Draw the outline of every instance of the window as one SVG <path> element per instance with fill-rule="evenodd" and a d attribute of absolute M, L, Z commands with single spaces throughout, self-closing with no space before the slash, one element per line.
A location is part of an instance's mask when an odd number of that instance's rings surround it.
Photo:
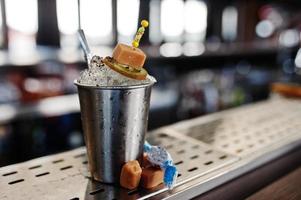
<path fill-rule="evenodd" d="M 78 45 L 78 40 L 76 34 L 77 30 L 79 26 L 78 20 L 78 4 L 76 0 L 57 0 L 57 17 L 59 30 L 61 34 L 61 47 L 64 49 L 77 49 Z"/>
<path fill-rule="evenodd" d="M 183 0 L 163 0 L 161 6 L 161 28 L 162 34 L 165 40 L 168 41 L 181 41 L 181 37 L 183 32 L 184 26 L 184 4 Z"/>
<path fill-rule="evenodd" d="M 9 28 L 26 34 L 35 34 L 37 31 L 38 26 L 37 13 L 37 0 L 9 0 L 7 1 L 6 2 L 6 7 L 7 23 Z"/>
<path fill-rule="evenodd" d="M 185 23 L 186 41 L 203 41 L 205 37 L 207 25 L 207 6 L 203 1 L 193 0 L 187 0 L 185 4 Z"/>
<path fill-rule="evenodd" d="M 132 40 L 137 30 L 138 21 L 139 7 L 139 1 L 137 0 L 118 0 L 117 3 L 117 22 L 118 38 L 120 42 L 131 43 Z"/>
<path fill-rule="evenodd" d="M 82 28 L 85 32 L 87 38 L 92 45 L 105 44 L 110 44 L 112 41 L 112 1 L 110 0 L 82 0 L 81 3 L 81 22 Z M 65 9 L 68 10 L 68 8 Z"/>
<path fill-rule="evenodd" d="M 149 34 L 149 38 L 151 43 L 156 44 L 160 44 L 162 40 L 162 36 L 160 28 L 160 10 L 161 2 L 157 0 L 151 0 L 150 5 L 150 19 Z"/>
<path fill-rule="evenodd" d="M 20 56 L 18 58 L 13 60 L 26 60 L 34 57 L 33 53 L 34 53 L 36 46 L 35 34 L 36 34 L 38 28 L 37 7 L 37 0 L 9 0 L 5 1 L 6 5 L 6 11 L 7 23 L 9 30 L 9 49 L 14 57 Z"/>

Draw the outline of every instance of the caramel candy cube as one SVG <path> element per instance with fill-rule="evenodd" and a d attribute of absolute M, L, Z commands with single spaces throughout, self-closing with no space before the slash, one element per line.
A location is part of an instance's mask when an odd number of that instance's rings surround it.
<path fill-rule="evenodd" d="M 142 170 L 137 160 L 132 160 L 134 161 L 130 161 L 123 165 L 121 172 L 120 179 L 120 185 L 125 188 L 129 189 L 133 189 L 137 187 L 138 187 L 140 181 Z"/>
<path fill-rule="evenodd" d="M 126 65 L 139 69 L 143 67 L 146 57 L 146 56 L 142 50 L 138 48 L 133 47 L 123 44 L 117 44 L 113 52 L 113 57 L 118 63 Z"/>
<path fill-rule="evenodd" d="M 145 153 L 143 154 L 142 167 L 145 168 L 153 166 L 152 165 L 149 160 L 148 161 L 147 154 Z"/>
<path fill-rule="evenodd" d="M 140 182 L 141 186 L 147 189 L 153 188 L 153 187 L 157 186 L 163 182 L 164 173 L 162 172 L 164 171 L 159 168 L 153 167 L 147 167 L 149 168 L 144 168 L 142 171 L 141 180 Z"/>

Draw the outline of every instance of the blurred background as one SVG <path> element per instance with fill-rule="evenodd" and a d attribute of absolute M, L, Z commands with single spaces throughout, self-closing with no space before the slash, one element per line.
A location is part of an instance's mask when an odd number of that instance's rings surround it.
<path fill-rule="evenodd" d="M 78 0 L 0 0 L 1 9 L 0 28 L 0 167 L 6 165 L 82 146 L 83 142 L 77 92 L 73 81 L 86 66 L 76 35 L 80 23 L 94 52 L 102 56 L 110 55 L 117 42 L 130 43 L 136 31 L 141 19 L 148 19 L 151 25 L 142 39 L 141 48 L 149 55 L 145 65 L 149 73 L 156 77 L 158 81 L 153 91 L 152 95 L 149 125 L 150 130 L 164 125 L 229 108 L 266 99 L 269 97 L 269 87 L 272 82 L 287 82 L 300 83 L 301 67 L 301 0 L 295 0 L 134 0 L 82 0 L 79 7 Z M 78 7 L 82 11 L 79 22 Z"/>

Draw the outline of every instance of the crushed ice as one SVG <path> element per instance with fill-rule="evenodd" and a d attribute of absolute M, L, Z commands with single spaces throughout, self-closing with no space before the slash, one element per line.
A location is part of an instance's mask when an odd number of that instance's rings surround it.
<path fill-rule="evenodd" d="M 145 80 L 137 80 L 129 78 L 126 77 L 112 70 L 108 67 L 101 63 L 101 59 L 97 56 L 93 56 L 93 57 L 90 64 L 89 63 L 89 68 L 88 68 L 81 72 L 78 81 L 81 84 L 92 86 L 131 86 L 135 85 L 148 84 L 152 82 L 156 82 L 155 78 L 149 75 L 147 77 Z"/>

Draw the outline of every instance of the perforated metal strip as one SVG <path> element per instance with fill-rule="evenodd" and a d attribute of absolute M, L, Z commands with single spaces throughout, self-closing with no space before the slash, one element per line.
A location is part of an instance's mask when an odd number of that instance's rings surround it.
<path fill-rule="evenodd" d="M 179 170 L 178 184 L 173 191 L 169 192 L 161 185 L 151 190 L 138 189 L 131 191 L 115 186 L 94 182 L 89 179 L 85 149 L 81 148 L 64 153 L 36 159 L 23 163 L 0 168 L 0 199 L 111 199 L 147 199 L 190 198 L 209 190 L 209 189 L 263 164 L 300 145 L 301 131 L 301 101 L 279 98 L 275 98 L 268 101 L 206 116 L 168 126 L 148 134 L 148 141 L 153 144 L 165 146 L 171 154 Z"/>
<path fill-rule="evenodd" d="M 301 101 L 289 99 L 277 98 L 272 100 L 241 108 L 239 108 L 211 115 L 207 117 L 200 118 L 172 126 L 171 128 L 181 133 L 184 133 L 189 136 L 213 146 L 213 147 L 237 156 L 243 157 L 265 148 L 274 143 L 280 142 L 285 138 L 301 134 Z"/>
<path fill-rule="evenodd" d="M 50 199 L 53 192 L 53 199 L 70 198 L 88 199 L 96 196 L 101 199 L 133 199 L 150 197 L 167 189 L 161 185 L 151 190 L 138 189 L 131 191 L 114 186 L 92 182 L 86 177 L 90 177 L 87 167 L 87 161 L 84 148 L 70 152 L 35 160 L 21 164 L 2 168 L 0 170 L 2 178 L 0 183 L 6 194 L 1 194 L 3 199 L 8 198 L 24 197 L 33 198 L 38 197 L 41 199 Z M 212 149 L 208 145 L 193 141 L 183 136 L 179 135 L 161 132 L 151 134 L 148 139 L 150 143 L 165 146 L 171 154 L 179 171 L 179 175 L 177 185 L 182 184 L 192 179 L 236 161 L 237 158 L 226 153 Z M 83 185 L 88 187 L 83 189 Z M 35 196 L 30 195 L 35 194 Z"/>

